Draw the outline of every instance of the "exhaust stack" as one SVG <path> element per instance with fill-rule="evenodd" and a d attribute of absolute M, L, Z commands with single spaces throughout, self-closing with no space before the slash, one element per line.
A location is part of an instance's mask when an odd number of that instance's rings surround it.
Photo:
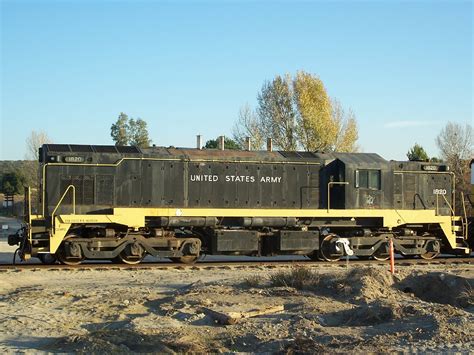
<path fill-rule="evenodd" d="M 224 150 L 225 148 L 225 136 L 219 136 L 218 141 L 218 149 L 220 150 Z"/>
<path fill-rule="evenodd" d="M 267 138 L 267 151 L 269 152 L 273 151 L 273 147 L 272 138 Z"/>
<path fill-rule="evenodd" d="M 197 149 L 200 149 L 198 150 L 202 149 L 202 135 L 197 135 L 196 145 Z"/>
<path fill-rule="evenodd" d="M 250 137 L 246 137 L 245 140 L 245 145 L 244 149 L 248 151 L 252 150 L 251 149 L 251 139 Z"/>

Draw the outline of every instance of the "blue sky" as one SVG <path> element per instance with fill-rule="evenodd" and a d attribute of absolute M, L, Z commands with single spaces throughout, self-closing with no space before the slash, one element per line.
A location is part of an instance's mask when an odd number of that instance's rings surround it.
<path fill-rule="evenodd" d="M 316 74 L 323 80 L 329 93 L 355 112 L 359 125 L 359 144 L 364 152 L 377 152 L 387 159 L 405 159 L 407 150 L 416 142 L 424 146 L 430 155 L 436 155 L 435 137 L 448 120 L 472 124 L 473 91 L 472 48 L 472 3 L 457 1 L 334 1 L 293 2 L 289 1 L 192 2 L 186 1 L 1 1 L 1 74 L 0 159 L 24 159 L 25 140 L 32 130 L 44 130 L 56 143 L 111 144 L 110 127 L 120 112 L 145 119 L 149 125 L 150 136 L 157 145 L 194 146 L 196 133 L 208 139 L 230 134 L 239 109 L 245 103 L 255 106 L 257 93 L 264 82 L 278 74 L 293 73 L 300 69 Z"/>

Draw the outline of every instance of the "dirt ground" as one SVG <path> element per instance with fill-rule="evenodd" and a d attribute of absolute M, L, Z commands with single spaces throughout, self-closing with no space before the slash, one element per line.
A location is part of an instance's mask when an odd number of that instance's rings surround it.
<path fill-rule="evenodd" d="M 51 271 L 7 271 L 0 273 L 0 352 L 85 352 L 272 352 L 295 353 L 326 352 L 339 353 L 351 351 L 366 352 L 410 351 L 429 352 L 457 352 L 466 353 L 474 351 L 474 266 L 402 266 L 394 277 L 383 267 L 306 267 L 241 269 L 232 267 L 158 270 L 150 269 Z M 235 324 L 225 324 L 218 315 L 233 315 Z M 237 319 L 234 314 L 255 315 L 249 318 Z"/>

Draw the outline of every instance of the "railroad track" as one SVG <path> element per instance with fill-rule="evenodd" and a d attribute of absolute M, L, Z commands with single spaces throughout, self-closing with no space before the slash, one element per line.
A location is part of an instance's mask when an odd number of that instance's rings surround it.
<path fill-rule="evenodd" d="M 269 269 L 299 266 L 320 267 L 324 268 L 331 267 L 339 267 L 343 268 L 349 265 L 371 266 L 376 265 L 384 265 L 389 266 L 389 261 L 367 260 L 342 260 L 335 262 L 305 260 L 291 261 L 206 261 L 204 260 L 191 265 L 178 263 L 164 262 L 146 262 L 135 265 L 108 263 L 89 263 L 71 266 L 56 264 L 51 265 L 41 264 L 0 264 L 0 272 L 13 271 L 60 271 L 83 270 L 134 270 L 139 269 L 148 270 L 152 269 L 161 270 L 177 269 L 178 270 L 196 270 L 219 269 Z M 432 260 L 412 259 L 396 259 L 395 262 L 396 267 L 410 266 L 417 265 L 423 266 L 428 265 L 447 265 L 474 264 L 474 258 L 466 257 L 440 257 Z"/>

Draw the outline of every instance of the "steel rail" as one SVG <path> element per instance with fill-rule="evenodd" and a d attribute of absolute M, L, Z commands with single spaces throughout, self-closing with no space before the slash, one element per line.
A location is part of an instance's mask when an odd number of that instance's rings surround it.
<path fill-rule="evenodd" d="M 142 269 L 146 270 L 155 269 L 159 270 L 172 269 L 187 270 L 226 269 L 264 268 L 269 269 L 299 266 L 320 267 L 325 268 L 338 267 L 343 268 L 349 266 L 375 266 L 373 265 L 389 266 L 389 261 L 369 260 L 348 260 L 342 259 L 336 262 L 304 260 L 286 261 L 199 261 L 194 264 L 185 264 L 170 262 L 144 262 L 136 265 L 109 263 L 86 263 L 78 265 L 44 264 L 0 264 L 0 272 L 29 270 L 32 271 L 47 271 L 96 270 L 100 271 L 111 270 L 123 270 Z M 474 265 L 474 258 L 470 257 L 454 257 L 446 257 L 436 258 L 432 260 L 399 258 L 396 259 L 396 267 L 438 265 L 458 265 L 463 264 L 470 265 Z"/>

